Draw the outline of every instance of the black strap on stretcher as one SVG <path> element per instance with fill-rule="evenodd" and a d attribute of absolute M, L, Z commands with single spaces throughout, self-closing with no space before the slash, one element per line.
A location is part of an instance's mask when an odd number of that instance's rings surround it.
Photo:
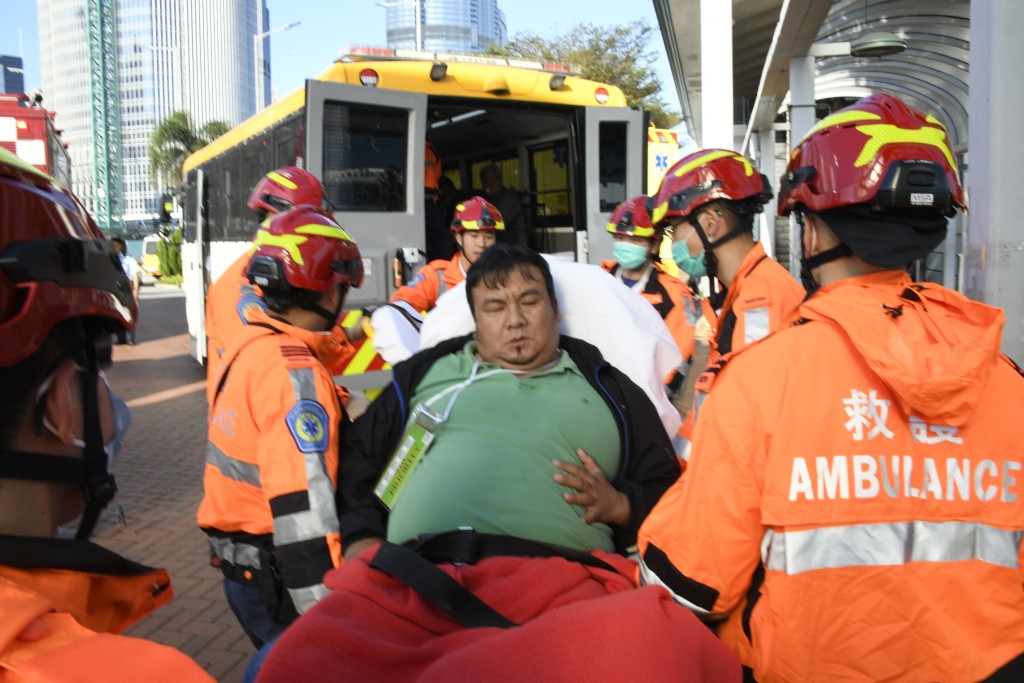
<path fill-rule="evenodd" d="M 404 584 L 453 619 L 467 627 L 488 627 L 508 628 L 519 626 L 492 608 L 434 564 L 428 561 L 409 548 L 385 542 L 380 547 L 370 566 L 383 572 Z"/>
<path fill-rule="evenodd" d="M 488 605 L 444 571 L 434 563 L 474 564 L 481 559 L 499 556 L 540 557 L 559 557 L 588 566 L 613 572 L 617 571 L 612 566 L 587 553 L 519 538 L 478 533 L 470 530 L 460 530 L 427 537 L 403 546 L 385 542 L 380 547 L 370 566 L 383 572 L 404 584 L 453 619 L 467 627 L 487 627 L 510 628 L 518 625 Z"/>

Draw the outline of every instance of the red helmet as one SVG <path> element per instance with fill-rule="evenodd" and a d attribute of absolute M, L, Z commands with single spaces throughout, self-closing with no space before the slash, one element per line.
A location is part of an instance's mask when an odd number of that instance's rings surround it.
<path fill-rule="evenodd" d="M 137 309 L 115 245 L 107 241 L 79 202 L 53 180 L 5 150 L 0 149 L 0 366 L 9 366 L 19 362 L 38 350 L 54 325 L 64 320 L 76 318 L 93 318 L 111 329 L 135 327 Z"/>
<path fill-rule="evenodd" d="M 305 170 L 290 165 L 268 173 L 258 181 L 248 200 L 248 206 L 255 211 L 265 210 L 271 214 L 276 214 L 298 205 L 322 206 L 323 194 L 321 185 L 317 178 Z"/>
<path fill-rule="evenodd" d="M 493 231 L 506 229 L 503 218 L 499 210 L 493 205 L 478 195 L 456 205 L 451 226 L 451 230 L 456 233 L 485 230 Z"/>
<path fill-rule="evenodd" d="M 608 233 L 645 238 L 656 238 L 661 231 L 653 226 L 647 205 L 650 199 L 647 195 L 640 195 L 619 204 L 610 216 L 607 225 Z"/>
<path fill-rule="evenodd" d="M 442 166 L 440 157 L 433 143 L 427 141 L 425 145 L 424 187 L 429 190 L 438 191 L 439 185 L 439 180 L 442 174 Z"/>
<path fill-rule="evenodd" d="M 664 222 L 668 217 L 677 216 L 685 218 L 701 206 L 717 200 L 728 200 L 736 202 L 749 199 L 761 206 L 772 197 L 771 186 L 767 178 L 756 169 L 751 161 L 736 152 L 722 149 L 705 149 L 693 153 L 676 162 L 666 173 L 655 196 L 651 218 L 656 225 Z"/>
<path fill-rule="evenodd" d="M 363 266 L 359 250 L 355 242 L 341 226 L 319 208 L 312 206 L 298 206 L 270 218 L 266 227 L 259 230 L 254 241 L 255 250 L 248 267 L 249 279 L 266 290 L 282 290 L 288 287 L 323 292 L 343 283 L 359 288 L 363 280 Z"/>
<path fill-rule="evenodd" d="M 932 117 L 910 107 L 892 95 L 882 94 L 867 97 L 830 115 L 815 125 L 793 150 L 781 185 L 778 212 L 783 216 L 803 207 L 813 212 L 859 204 L 888 209 L 920 209 L 952 215 L 957 207 L 966 209 L 963 191 L 958 178 L 956 165 L 944 127 Z"/>

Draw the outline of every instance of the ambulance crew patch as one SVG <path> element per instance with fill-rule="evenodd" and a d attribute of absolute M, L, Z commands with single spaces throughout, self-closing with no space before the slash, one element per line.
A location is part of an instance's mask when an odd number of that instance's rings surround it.
<path fill-rule="evenodd" d="M 236 307 L 237 312 L 244 324 L 249 324 L 249 316 L 250 312 L 256 309 L 266 312 L 266 305 L 260 297 L 254 294 L 245 294 L 239 301 Z"/>
<path fill-rule="evenodd" d="M 301 400 L 293 406 L 286 417 L 286 423 L 300 452 L 307 453 L 320 452 L 326 450 L 328 443 L 328 416 L 325 410 L 318 402 L 309 400 Z"/>

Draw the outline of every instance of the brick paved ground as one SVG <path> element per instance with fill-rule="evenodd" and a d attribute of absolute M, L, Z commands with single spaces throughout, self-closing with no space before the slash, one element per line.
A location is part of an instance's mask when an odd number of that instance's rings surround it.
<path fill-rule="evenodd" d="M 142 564 L 167 568 L 171 573 L 176 596 L 172 602 L 134 626 L 126 634 L 146 638 L 182 649 L 219 681 L 239 682 L 254 650 L 225 603 L 219 573 L 208 565 L 205 537 L 195 524 L 195 512 L 202 496 L 202 476 L 206 437 L 205 370 L 191 357 L 185 319 L 184 299 L 179 289 L 159 286 L 143 288 L 137 346 L 115 346 L 113 369 L 108 373 L 112 387 L 133 409 L 133 425 L 125 440 L 125 447 L 114 469 L 119 491 L 114 503 L 123 509 L 125 525 L 120 524 L 116 508 L 104 514 L 93 540 Z"/>

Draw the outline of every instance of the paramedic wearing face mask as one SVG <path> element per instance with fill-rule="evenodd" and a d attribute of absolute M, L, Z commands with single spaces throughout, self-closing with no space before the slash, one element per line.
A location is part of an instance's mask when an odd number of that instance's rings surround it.
<path fill-rule="evenodd" d="M 201 668 L 185 655 L 164 645 L 116 635 L 173 598 L 168 572 L 139 565 L 88 541 L 99 515 L 117 490 L 110 468 L 130 419 L 127 406 L 111 392 L 101 368 L 111 362 L 110 334 L 133 329 L 137 308 L 115 246 L 106 240 L 77 200 L 54 181 L 0 148 L 0 476 L 0 680 L 77 681 L 87 669 L 91 680 L 212 681 Z M 57 529 L 82 514 L 75 539 L 54 538 Z"/>

